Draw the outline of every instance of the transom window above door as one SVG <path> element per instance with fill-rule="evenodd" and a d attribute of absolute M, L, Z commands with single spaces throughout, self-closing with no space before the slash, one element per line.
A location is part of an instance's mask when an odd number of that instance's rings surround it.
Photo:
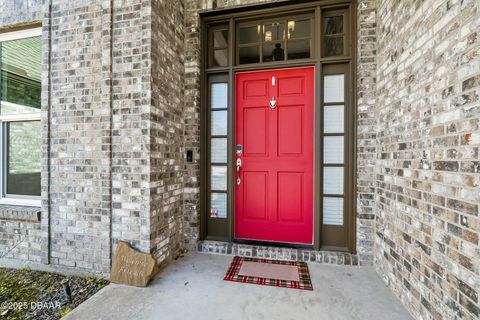
<path fill-rule="evenodd" d="M 263 65 L 267 68 L 277 64 L 292 64 L 313 63 L 318 60 L 332 60 L 350 58 L 352 53 L 350 44 L 351 36 L 350 30 L 352 25 L 350 21 L 348 7 L 340 6 L 322 10 L 318 14 L 311 10 L 298 12 L 292 15 L 262 18 L 220 20 L 207 25 L 206 40 L 207 47 L 206 54 L 206 70 L 218 71 L 230 68 L 248 68 Z"/>
<path fill-rule="evenodd" d="M 302 17 L 302 18 L 271 21 L 241 24 L 237 29 L 237 64 L 241 64 L 261 63 L 311 58 L 312 36 L 311 38 L 312 20 L 310 17 Z"/>

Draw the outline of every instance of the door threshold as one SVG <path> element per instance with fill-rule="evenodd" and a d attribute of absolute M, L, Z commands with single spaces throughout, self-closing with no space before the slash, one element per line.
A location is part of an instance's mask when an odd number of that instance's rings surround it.
<path fill-rule="evenodd" d="M 275 247 L 284 248 L 303 249 L 314 250 L 314 249 L 313 245 L 304 244 L 296 243 L 276 242 L 270 241 L 265 241 L 246 239 L 235 239 L 234 238 L 233 243 L 243 244 L 257 246 L 262 246 Z"/>
<path fill-rule="evenodd" d="M 260 258 L 276 260 L 280 260 L 299 261 L 311 263 L 318 263 L 334 265 L 356 266 L 363 265 L 371 265 L 372 261 L 361 261 L 358 255 L 347 252 L 337 251 L 314 250 L 311 248 L 293 248 L 291 244 L 287 246 L 279 246 L 278 242 L 271 246 L 267 245 L 263 242 L 260 244 L 255 244 L 235 241 L 235 242 L 216 241 L 210 240 L 198 241 L 197 250 L 198 252 L 214 254 Z"/>

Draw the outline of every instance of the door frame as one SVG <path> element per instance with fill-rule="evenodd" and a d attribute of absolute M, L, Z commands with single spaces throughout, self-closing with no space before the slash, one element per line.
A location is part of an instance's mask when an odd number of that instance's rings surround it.
<path fill-rule="evenodd" d="M 351 122 L 354 126 L 345 132 L 345 143 L 352 157 L 345 160 L 347 186 L 352 186 L 350 194 L 345 193 L 345 206 L 349 213 L 344 215 L 347 238 L 347 248 L 332 247 L 323 249 L 356 253 L 356 155 L 356 119 L 357 115 L 356 82 L 356 0 L 322 0 L 318 1 L 302 1 L 294 4 L 276 3 L 260 4 L 229 9 L 200 12 L 201 22 L 201 61 L 200 65 L 201 73 L 200 91 L 201 95 L 200 122 L 201 126 L 200 157 L 200 240 L 216 240 L 234 242 L 235 186 L 233 167 L 235 135 L 235 76 L 237 72 L 258 71 L 293 68 L 314 67 L 315 90 L 314 105 L 314 123 L 323 123 L 322 105 L 320 97 L 323 93 L 322 71 L 324 65 L 343 64 L 347 67 L 346 80 L 345 103 L 351 106 Z M 309 12 L 315 20 L 312 32 L 312 59 L 307 59 L 257 64 L 237 65 L 235 39 L 238 22 L 248 20 L 264 20 L 260 17 L 291 16 L 299 15 Z M 208 107 L 209 96 L 208 87 L 212 76 L 223 74 L 228 81 L 228 104 L 230 108 L 228 119 L 228 133 L 227 172 L 227 206 L 228 218 L 226 219 L 228 234 L 224 236 L 208 236 L 207 226 L 211 225 L 207 219 L 209 203 L 209 172 L 210 163 L 208 154 L 209 150 Z M 345 34 L 348 54 L 342 57 L 328 58 L 321 58 L 321 43 L 320 39 L 322 10 L 336 10 L 345 10 L 348 19 Z M 322 164 L 323 134 L 323 125 L 314 127 L 314 206 L 313 249 L 321 250 L 321 222 L 323 218 L 321 198 L 323 168 Z M 228 55 L 229 63 L 228 67 L 208 68 L 209 50 L 208 46 L 209 28 L 218 28 L 219 24 L 228 27 Z M 294 244 L 272 243 L 279 246 L 298 247 Z M 253 244 L 273 244 L 267 242 L 249 241 Z"/>

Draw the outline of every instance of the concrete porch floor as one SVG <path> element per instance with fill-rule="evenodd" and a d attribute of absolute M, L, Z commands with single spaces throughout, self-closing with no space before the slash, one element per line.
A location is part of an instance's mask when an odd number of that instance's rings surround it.
<path fill-rule="evenodd" d="M 309 264 L 314 291 L 308 291 L 223 281 L 223 277 L 233 257 L 199 253 L 191 253 L 173 262 L 156 277 L 147 288 L 140 288 L 110 284 L 70 313 L 63 319 L 103 319 L 177 319 L 181 320 L 188 319 L 202 320 L 231 319 L 253 320 L 264 319 L 320 320 L 359 319 L 371 320 L 380 319 L 398 320 L 413 319 L 384 284 L 371 267 L 350 267 L 315 264 Z"/>

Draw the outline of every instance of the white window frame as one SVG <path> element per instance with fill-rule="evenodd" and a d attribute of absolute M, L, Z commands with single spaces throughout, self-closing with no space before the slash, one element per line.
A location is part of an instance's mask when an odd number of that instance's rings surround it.
<path fill-rule="evenodd" d="M 6 149 L 7 143 L 6 138 L 4 135 L 4 123 L 13 122 L 36 121 L 41 121 L 41 113 L 25 113 L 27 114 L 4 115 L 0 115 L 0 130 L 1 158 L 2 163 L 0 173 L 0 204 L 14 205 L 37 206 L 41 206 L 41 196 L 10 195 L 4 194 L 5 183 L 5 167 L 3 162 L 6 160 Z M 42 35 L 42 30 L 39 26 L 38 28 L 34 28 L 2 33 L 0 33 L 0 42 L 23 39 L 40 36 Z"/>

